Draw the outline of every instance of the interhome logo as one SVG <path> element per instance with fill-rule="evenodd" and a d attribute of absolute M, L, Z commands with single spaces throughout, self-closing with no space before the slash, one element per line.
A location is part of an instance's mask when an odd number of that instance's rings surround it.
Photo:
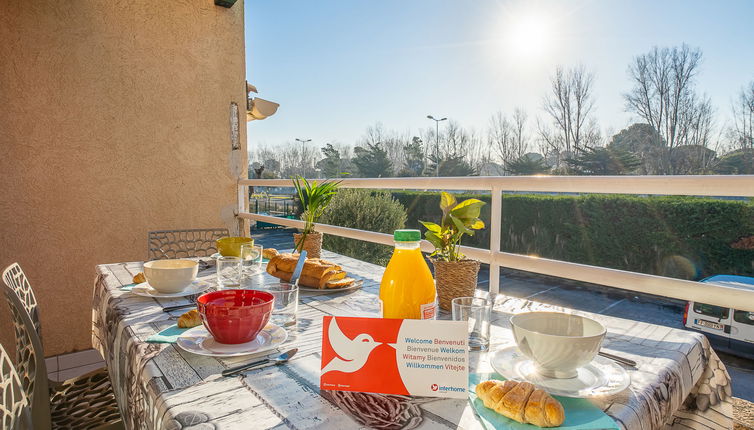
<path fill-rule="evenodd" d="M 449 392 L 465 392 L 466 388 L 447 386 L 439 386 L 436 384 L 432 384 L 430 387 L 432 391 Z"/>

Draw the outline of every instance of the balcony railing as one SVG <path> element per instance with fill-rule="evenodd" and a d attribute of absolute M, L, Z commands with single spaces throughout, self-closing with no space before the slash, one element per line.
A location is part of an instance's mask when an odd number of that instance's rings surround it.
<path fill-rule="evenodd" d="M 461 251 L 468 256 L 490 265 L 490 294 L 499 293 L 499 271 L 501 266 L 514 269 L 624 289 L 632 291 L 712 304 L 746 311 L 754 312 L 754 290 L 729 287 L 581 264 L 510 253 L 500 251 L 501 219 L 504 208 L 503 191 L 653 195 L 668 195 L 754 197 L 754 175 L 724 176 L 546 176 L 476 177 L 445 177 L 348 179 L 342 180 L 342 188 L 433 190 L 485 190 L 491 193 L 490 250 L 463 246 Z M 248 186 L 292 187 L 291 181 L 282 179 L 270 180 L 239 180 L 238 216 L 245 219 L 261 221 L 284 226 L 301 228 L 305 225 L 302 221 L 249 213 L 248 208 Z M 316 230 L 328 234 L 387 245 L 393 245 L 393 235 L 329 225 L 318 224 Z M 422 250 L 430 252 L 433 248 L 429 242 L 422 240 Z"/>

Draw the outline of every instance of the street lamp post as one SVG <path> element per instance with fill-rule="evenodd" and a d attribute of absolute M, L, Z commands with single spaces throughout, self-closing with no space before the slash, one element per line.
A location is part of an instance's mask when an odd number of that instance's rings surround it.
<path fill-rule="evenodd" d="M 312 141 L 312 139 L 301 139 L 297 138 L 295 139 L 298 143 L 299 141 L 302 145 L 302 150 L 301 155 L 302 159 L 301 160 L 302 166 L 305 169 L 305 166 L 303 166 L 304 162 L 305 144 Z M 306 171 L 305 170 L 304 172 L 304 177 L 306 173 Z"/>
<path fill-rule="evenodd" d="M 436 125 L 436 146 L 435 150 L 436 154 L 436 176 L 439 176 L 439 169 L 440 165 L 439 154 L 439 123 L 448 119 L 445 117 L 438 119 L 435 118 L 431 115 L 427 115 L 427 118 L 435 121 Z"/>

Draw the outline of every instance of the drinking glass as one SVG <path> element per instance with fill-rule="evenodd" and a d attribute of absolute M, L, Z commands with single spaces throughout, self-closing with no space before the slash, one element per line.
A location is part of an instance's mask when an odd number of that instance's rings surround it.
<path fill-rule="evenodd" d="M 222 256 L 217 259 L 217 279 L 219 288 L 223 289 L 228 288 L 240 288 L 240 285 L 242 273 L 242 266 L 240 257 Z"/>
<path fill-rule="evenodd" d="M 240 251 L 240 255 L 242 266 L 243 274 L 245 277 L 252 276 L 259 273 L 261 271 L 262 263 L 262 256 L 263 246 L 253 244 L 249 244 L 242 244 Z"/>
<path fill-rule="evenodd" d="M 290 283 L 275 283 L 264 285 L 263 290 L 271 293 L 274 298 L 274 304 L 270 321 L 279 326 L 284 327 L 295 325 L 297 321 L 298 302 L 299 292 L 298 286 Z"/>
<path fill-rule="evenodd" d="M 485 350 L 489 347 L 490 321 L 492 304 L 487 299 L 471 297 L 459 297 L 452 300 L 452 319 L 455 321 L 466 321 L 468 325 L 468 343 L 470 350 Z"/>

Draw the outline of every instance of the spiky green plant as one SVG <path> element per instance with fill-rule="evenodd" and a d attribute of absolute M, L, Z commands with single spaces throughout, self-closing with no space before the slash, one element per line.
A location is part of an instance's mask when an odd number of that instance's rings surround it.
<path fill-rule="evenodd" d="M 431 222 L 419 221 L 426 227 L 425 238 L 435 246 L 435 250 L 431 255 L 441 260 L 450 262 L 462 260 L 464 256 L 459 250 L 461 240 L 464 234 L 473 235 L 474 231 L 485 228 L 484 222 L 479 218 L 481 207 L 486 203 L 477 199 L 468 199 L 458 204 L 454 196 L 446 192 L 442 192 L 440 206 L 443 215 L 440 225 Z"/>
<path fill-rule="evenodd" d="M 300 217 L 305 223 L 300 240 L 296 244 L 296 250 L 300 252 L 303 248 L 304 243 L 308 234 L 315 231 L 315 224 L 319 219 L 337 192 L 341 181 L 323 181 L 319 183 L 315 181 L 310 182 L 301 176 L 297 176 L 292 179 L 299 198 L 302 205 L 303 211 Z"/>

